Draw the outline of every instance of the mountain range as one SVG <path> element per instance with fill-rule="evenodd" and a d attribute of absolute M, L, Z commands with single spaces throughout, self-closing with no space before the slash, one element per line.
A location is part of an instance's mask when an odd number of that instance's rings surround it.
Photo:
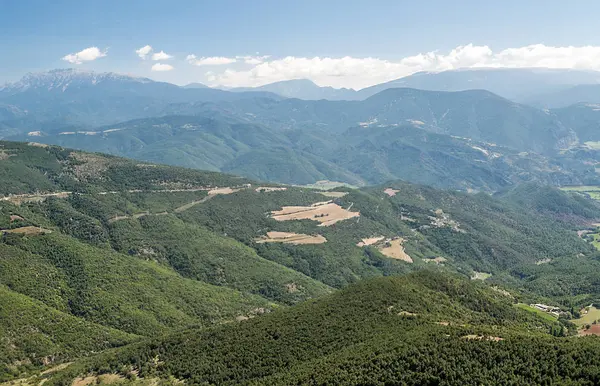
<path fill-rule="evenodd" d="M 3 88 L 0 92 L 0 132 L 6 139 L 38 142 L 107 153 L 154 162 L 239 174 L 251 178 L 285 183 L 308 184 L 321 180 L 339 181 L 359 186 L 401 178 L 414 182 L 465 190 L 499 191 L 520 182 L 535 181 L 557 185 L 594 184 L 599 180 L 594 166 L 598 161 L 595 147 L 588 144 L 600 140 L 593 128 L 593 104 L 585 115 L 576 106 L 552 110 L 544 110 L 510 101 L 483 89 L 454 92 L 397 88 L 384 90 L 364 100 L 344 101 L 286 99 L 266 91 L 236 92 L 201 88 L 182 88 L 174 85 L 113 74 L 91 74 L 74 71 L 54 71 L 40 75 L 29 75 L 20 82 Z"/>
<path fill-rule="evenodd" d="M 474 69 L 461 69 L 438 72 L 420 72 L 398 79 L 357 90 L 344 88 L 322 87 L 307 79 L 300 79 L 277 82 L 258 87 L 233 88 L 229 91 L 268 91 L 285 97 L 309 100 L 364 100 L 382 91 L 392 88 L 412 88 L 433 91 L 461 91 L 478 89 L 486 90 L 511 100 L 540 107 L 562 107 L 579 102 L 600 102 L 597 87 L 600 83 L 600 72 L 585 70 L 534 68 L 476 68 Z"/>

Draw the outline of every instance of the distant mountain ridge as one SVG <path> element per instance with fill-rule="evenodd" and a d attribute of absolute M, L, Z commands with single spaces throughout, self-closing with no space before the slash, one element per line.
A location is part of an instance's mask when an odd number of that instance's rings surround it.
<path fill-rule="evenodd" d="M 204 101 L 234 100 L 246 98 L 265 97 L 277 100 L 282 98 L 275 94 L 264 92 L 251 92 L 237 93 L 207 88 L 196 88 L 186 89 L 173 84 L 112 73 L 99 73 L 82 71 L 71 69 L 60 69 L 37 74 L 28 74 L 15 83 L 4 85 L 0 90 L 0 106 L 12 106 L 11 108 L 27 112 L 23 115 L 7 116 L 5 121 L 0 121 L 0 138 L 16 129 L 21 129 L 29 131 L 44 130 L 50 127 L 67 127 L 83 129 L 139 118 L 160 115 L 171 103 L 194 103 Z"/>
<path fill-rule="evenodd" d="M 307 79 L 298 79 L 272 83 L 257 87 L 246 87 L 229 89 L 233 91 L 268 91 L 289 98 L 312 100 L 326 99 L 331 100 L 363 100 L 380 92 L 392 88 L 412 88 L 433 91 L 461 91 L 478 89 L 487 90 L 503 97 L 517 102 L 543 105 L 545 100 L 555 93 L 568 92 L 568 89 L 582 85 L 600 85 L 600 72 L 588 70 L 533 68 L 467 68 L 435 72 L 418 72 L 411 75 L 358 90 L 343 88 L 322 87 Z M 566 99 L 558 104 L 554 103 L 549 107 L 559 107 L 586 100 Z"/>
<path fill-rule="evenodd" d="M 242 87 L 229 89 L 229 91 L 241 92 L 254 91 L 265 91 L 272 92 L 287 98 L 295 98 L 307 100 L 318 100 L 322 99 L 333 100 L 358 100 L 358 95 L 355 90 L 347 88 L 338 88 L 318 86 L 310 80 L 306 79 L 295 79 L 271 83 L 266 85 L 255 87 Z"/>

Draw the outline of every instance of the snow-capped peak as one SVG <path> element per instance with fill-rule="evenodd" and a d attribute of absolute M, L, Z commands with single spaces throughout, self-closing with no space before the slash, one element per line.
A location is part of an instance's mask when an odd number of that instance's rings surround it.
<path fill-rule="evenodd" d="M 123 81 L 130 82 L 149 83 L 154 81 L 149 79 L 136 77 L 109 72 L 105 73 L 99 73 L 74 69 L 58 69 L 45 72 L 37 73 L 28 73 L 20 80 L 14 83 L 10 83 L 0 87 L 0 91 L 17 92 L 21 92 L 30 89 L 40 89 L 64 91 L 68 88 L 74 86 L 85 86 L 94 85 L 108 81 Z"/>

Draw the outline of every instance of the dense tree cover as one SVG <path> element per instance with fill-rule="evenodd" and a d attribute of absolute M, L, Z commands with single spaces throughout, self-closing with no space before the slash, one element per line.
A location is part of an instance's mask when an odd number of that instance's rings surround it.
<path fill-rule="evenodd" d="M 54 233 L 42 236 L 7 238 L 4 243 L 0 243 L 0 281 L 15 291 L 40 300 L 58 309 L 97 323 L 141 335 L 152 335 L 165 332 L 170 329 L 198 324 L 207 325 L 250 313 L 258 307 L 273 308 L 271 304 L 263 298 L 193 280 L 183 278 L 173 271 L 153 262 L 149 262 L 105 249 L 98 249 L 62 235 Z"/>
<path fill-rule="evenodd" d="M 141 376 L 174 377 L 192 384 L 235 384 L 244 383 L 267 384 L 379 384 L 408 382 L 412 384 L 473 384 L 528 380 L 533 383 L 570 376 L 594 382 L 598 360 L 586 357 L 586 349 L 600 350 L 596 340 L 581 339 L 580 347 L 576 341 L 551 337 L 548 332 L 554 325 L 514 306 L 509 298 L 480 284 L 427 271 L 403 277 L 383 278 L 364 281 L 326 297 L 245 322 L 204 330 L 185 331 L 165 338 L 135 345 L 80 362 L 51 380 L 49 384 L 63 384 L 82 372 L 128 371 L 129 365 L 138 370 Z M 467 335 L 500 337 L 503 341 L 467 340 Z M 500 371 L 507 372 L 504 376 L 494 379 Z M 523 361 L 539 353 L 543 355 Z"/>
<path fill-rule="evenodd" d="M 60 362 L 95 353 L 108 348 L 124 345 L 138 339 L 135 335 L 98 325 L 59 311 L 31 298 L 12 291 L 0 284 L 0 382 L 17 376 L 24 371 L 38 368 L 49 363 Z"/>

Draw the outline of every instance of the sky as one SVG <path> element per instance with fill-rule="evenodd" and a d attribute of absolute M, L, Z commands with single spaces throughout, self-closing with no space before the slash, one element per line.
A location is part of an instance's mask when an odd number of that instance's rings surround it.
<path fill-rule="evenodd" d="M 26 73 L 62 68 L 76 68 L 89 71 L 113 71 L 182 85 L 195 82 L 228 87 L 251 87 L 282 80 L 307 78 L 322 86 L 361 88 L 406 76 L 419 71 L 436 71 L 473 67 L 544 67 L 600 70 L 600 36 L 597 17 L 600 13 L 600 1 L 512 0 L 492 1 L 450 0 L 390 1 L 318 0 L 237 0 L 143 0 L 0 0 L 0 83 L 16 81 Z"/>

